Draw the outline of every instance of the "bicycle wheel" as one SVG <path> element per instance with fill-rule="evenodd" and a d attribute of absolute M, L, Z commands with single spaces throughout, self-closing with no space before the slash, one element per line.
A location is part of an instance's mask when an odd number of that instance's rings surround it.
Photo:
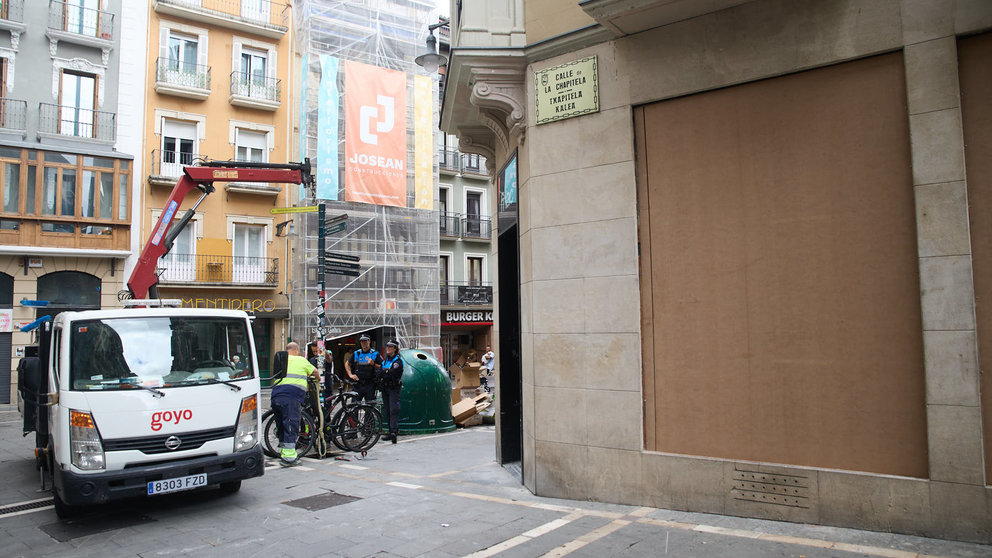
<path fill-rule="evenodd" d="M 373 404 L 363 403 L 339 410 L 332 422 L 335 428 L 335 434 L 332 440 L 335 445 L 347 451 L 357 452 L 366 451 L 377 443 L 381 435 L 382 422 L 380 414 Z"/>
<path fill-rule="evenodd" d="M 312 418 L 308 411 L 302 411 L 300 429 L 296 444 L 296 449 L 300 457 L 304 456 L 311 451 L 315 443 L 315 435 L 317 431 Z M 264 424 L 263 451 L 268 456 L 277 458 L 281 456 L 279 448 L 280 441 L 279 436 L 279 427 L 275 420 L 275 415 L 273 411 L 268 411 L 265 416 L 271 415 Z"/>
<path fill-rule="evenodd" d="M 262 438 L 263 452 L 267 457 L 277 458 L 280 456 L 279 449 L 279 443 L 277 428 L 274 424 L 275 422 L 275 411 L 270 409 L 264 413 L 261 420 L 263 436 Z"/>

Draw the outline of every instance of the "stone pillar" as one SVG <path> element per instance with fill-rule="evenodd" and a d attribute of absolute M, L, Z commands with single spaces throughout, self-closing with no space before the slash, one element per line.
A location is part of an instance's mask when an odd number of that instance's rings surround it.
<path fill-rule="evenodd" d="M 948 3 L 929 0 L 903 0 L 902 13 L 906 82 L 917 220 L 921 300 L 925 364 L 931 507 L 934 530 L 952 538 L 984 529 L 980 524 L 987 517 L 974 291 L 963 134 L 954 17 Z"/>

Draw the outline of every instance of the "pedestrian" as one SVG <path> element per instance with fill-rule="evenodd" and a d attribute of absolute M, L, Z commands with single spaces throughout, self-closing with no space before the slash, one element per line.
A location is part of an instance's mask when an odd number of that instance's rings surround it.
<path fill-rule="evenodd" d="M 496 358 L 491 348 L 491 346 L 487 345 L 486 350 L 482 357 L 482 361 L 484 372 L 487 377 L 492 377 L 494 373 L 495 363 Z M 487 378 L 482 378 L 483 383 L 484 385 L 488 384 Z"/>
<path fill-rule="evenodd" d="M 323 375 L 324 379 L 324 390 L 323 392 L 325 401 L 329 401 L 333 398 L 334 370 L 333 353 L 328 342 L 325 340 L 324 357 L 324 371 Z"/>
<path fill-rule="evenodd" d="M 279 429 L 281 463 L 286 466 L 295 465 L 299 458 L 296 448 L 301 418 L 301 410 L 308 390 L 307 377 L 310 376 L 319 381 L 315 368 L 304 357 L 300 356 L 300 348 L 297 343 L 291 342 L 286 345 L 285 374 L 274 380 L 271 395 L 271 402 Z M 273 368 L 280 368 L 282 364 L 277 357 L 277 365 Z"/>
<path fill-rule="evenodd" d="M 382 358 L 377 351 L 370 348 L 371 341 L 368 335 L 362 334 L 359 339 L 360 348 L 356 349 L 349 360 L 345 362 L 345 368 L 349 378 L 356 382 L 355 390 L 361 400 L 372 401 L 376 398 L 376 367 L 381 366 Z"/>
<path fill-rule="evenodd" d="M 403 363 L 399 353 L 399 346 L 396 340 L 391 340 L 386 343 L 385 350 L 385 355 L 382 359 L 380 377 L 380 382 L 384 409 L 388 414 L 388 434 L 383 438 L 390 440 L 393 444 L 397 443 L 398 435 L 398 419 L 400 407 L 400 398 L 402 384 L 401 380 L 403 373 Z"/>

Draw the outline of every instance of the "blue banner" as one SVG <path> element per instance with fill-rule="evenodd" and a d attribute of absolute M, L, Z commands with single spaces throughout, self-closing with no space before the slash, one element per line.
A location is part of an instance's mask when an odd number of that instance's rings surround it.
<path fill-rule="evenodd" d="M 337 87 L 339 60 L 329 55 L 321 55 L 321 76 L 318 99 L 318 133 L 316 185 L 317 200 L 337 200 L 339 187 L 338 145 L 339 92 Z"/>

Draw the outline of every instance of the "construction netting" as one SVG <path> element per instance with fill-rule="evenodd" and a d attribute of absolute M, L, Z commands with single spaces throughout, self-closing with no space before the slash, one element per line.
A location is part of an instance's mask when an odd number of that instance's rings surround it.
<path fill-rule="evenodd" d="M 296 114 L 300 158 L 309 157 L 316 166 L 317 189 L 300 191 L 297 206 L 325 204 L 328 219 L 346 213 L 344 224 L 327 229 L 326 250 L 358 259 L 357 276 L 328 273 L 325 277 L 326 296 L 324 338 L 336 338 L 380 327 L 393 330 L 402 347 L 419 348 L 437 355 L 439 351 L 439 215 L 435 203 L 438 185 L 433 134 L 437 127 L 438 79 L 430 79 L 430 138 L 426 145 L 415 133 L 415 105 L 423 100 L 423 90 L 415 91 L 415 76 L 427 75 L 413 60 L 424 50 L 428 24 L 438 22 L 434 1 L 398 0 L 302 0 L 295 2 L 294 20 L 297 51 L 297 75 L 303 85 Z M 350 61 L 407 74 L 405 111 L 406 129 L 405 200 L 391 206 L 347 201 L 345 163 L 347 86 L 343 66 Z M 292 335 L 295 340 L 315 340 L 318 330 L 318 234 L 321 226 L 316 213 L 301 213 L 293 216 L 296 234 L 293 244 L 294 269 L 291 301 Z M 418 151 L 430 150 L 429 194 L 424 192 L 423 175 L 414 178 Z"/>

